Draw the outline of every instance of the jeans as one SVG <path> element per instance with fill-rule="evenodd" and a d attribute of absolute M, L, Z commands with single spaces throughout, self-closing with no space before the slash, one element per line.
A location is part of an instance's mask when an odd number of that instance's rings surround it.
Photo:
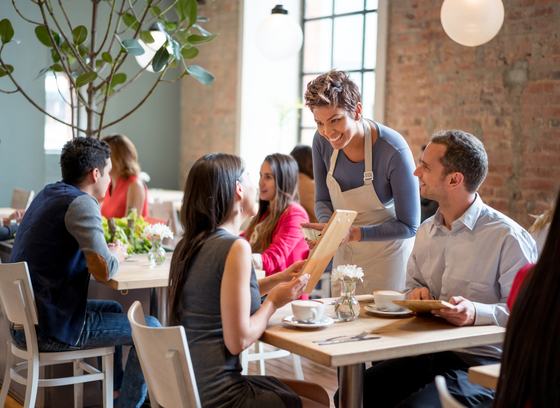
<path fill-rule="evenodd" d="M 117 408 L 137 408 L 141 406 L 146 396 L 147 388 L 135 348 L 133 344 L 131 329 L 127 316 L 118 302 L 110 300 L 87 300 L 84 328 L 76 345 L 71 345 L 60 341 L 44 333 L 36 326 L 38 346 L 41 352 L 53 352 L 57 351 L 90 349 L 113 346 L 115 347 L 114 360 L 114 390 L 121 390 L 117 403 Z M 12 337 L 21 347 L 26 347 L 25 335 L 23 330 L 12 330 Z M 122 364 L 122 345 L 131 347 L 124 372 Z M 151 316 L 146 316 L 147 327 L 162 327 L 157 319 Z"/>

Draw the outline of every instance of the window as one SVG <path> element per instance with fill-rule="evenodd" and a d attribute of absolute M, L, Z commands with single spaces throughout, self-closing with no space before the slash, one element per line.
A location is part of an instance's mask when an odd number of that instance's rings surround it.
<path fill-rule="evenodd" d="M 72 123 L 72 114 L 70 104 L 70 91 L 69 82 L 66 76 L 60 73 L 54 74 L 50 70 L 45 76 L 46 111 L 53 116 L 67 123 Z M 45 127 L 44 148 L 47 153 L 59 154 L 67 141 L 72 139 L 72 129 L 48 116 L 45 116 Z"/>
<path fill-rule="evenodd" d="M 309 81 L 331 69 L 346 70 L 361 90 L 364 117 L 382 121 L 382 106 L 375 108 L 375 96 L 379 94 L 382 100 L 383 89 L 376 91 L 376 85 L 384 80 L 385 59 L 384 54 L 387 45 L 380 43 L 386 40 L 386 23 L 381 19 L 386 17 L 386 0 L 304 0 L 303 9 L 303 24 L 304 38 L 301 76 L 302 96 Z M 300 143 L 311 145 L 316 126 L 311 113 L 308 109 L 303 109 L 300 124 Z"/>

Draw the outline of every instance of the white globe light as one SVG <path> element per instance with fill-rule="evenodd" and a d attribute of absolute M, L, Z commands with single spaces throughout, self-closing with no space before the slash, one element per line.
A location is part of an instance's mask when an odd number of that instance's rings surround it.
<path fill-rule="evenodd" d="M 146 70 L 153 73 L 154 71 L 151 62 L 156 53 L 166 41 L 166 35 L 160 31 L 150 31 L 150 33 L 154 39 L 154 42 L 149 44 L 144 43 L 141 39 L 138 40 L 139 44 L 141 45 L 145 52 L 145 53 L 139 56 L 135 56 L 137 62 L 142 68 L 147 67 Z"/>
<path fill-rule="evenodd" d="M 486 43 L 496 36 L 502 26 L 504 19 L 504 7 L 501 0 L 444 0 L 441 10 L 441 21 L 444 30 L 453 41 L 465 46 L 474 47 Z"/>
<path fill-rule="evenodd" d="M 257 35 L 256 39 L 258 48 L 261 53 L 268 58 L 276 61 L 285 59 L 290 57 L 298 52 L 302 46 L 303 38 L 301 27 L 290 17 L 286 14 L 276 14 L 272 14 L 262 21 L 257 30 Z"/>

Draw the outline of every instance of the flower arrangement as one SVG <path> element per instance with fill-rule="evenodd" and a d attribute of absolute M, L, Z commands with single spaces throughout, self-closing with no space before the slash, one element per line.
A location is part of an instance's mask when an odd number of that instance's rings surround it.
<path fill-rule="evenodd" d="M 143 230 L 149 223 L 145 221 L 143 217 L 136 215 L 136 210 L 132 210 L 128 217 L 114 218 L 114 230 L 112 231 L 109 225 L 109 220 L 102 216 L 102 225 L 104 232 L 104 236 L 107 243 L 111 243 L 118 239 L 124 244 L 128 245 L 128 251 L 127 249 L 128 255 L 144 253 L 148 253 L 152 245 L 150 241 L 141 236 Z M 134 227 L 130 228 L 130 221 L 134 220 Z"/>
<path fill-rule="evenodd" d="M 356 318 L 359 313 L 360 308 L 359 303 L 354 296 L 355 284 L 355 280 L 363 281 L 363 276 L 364 276 L 362 268 L 355 265 L 341 265 L 331 271 L 331 282 L 335 282 L 340 281 L 341 287 L 341 297 L 336 301 L 335 310 L 341 320 L 352 320 Z M 346 282 L 348 278 L 351 282 Z M 339 307 L 344 310 L 339 311 Z"/>
<path fill-rule="evenodd" d="M 145 238 L 150 237 L 151 239 L 152 247 L 148 253 L 148 257 L 151 265 L 160 265 L 164 263 L 166 258 L 166 254 L 164 249 L 162 248 L 161 243 L 164 238 L 173 238 L 173 234 L 169 227 L 161 223 L 156 223 L 158 224 L 149 225 L 145 227 L 141 237 Z"/>

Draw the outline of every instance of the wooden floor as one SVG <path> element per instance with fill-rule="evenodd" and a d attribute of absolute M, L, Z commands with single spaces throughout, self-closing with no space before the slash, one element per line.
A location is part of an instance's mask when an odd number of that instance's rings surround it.
<path fill-rule="evenodd" d="M 334 407 L 333 398 L 334 394 L 338 388 L 337 373 L 336 368 L 330 368 L 317 364 L 310 360 L 301 357 L 302 366 L 304 374 L 305 381 L 313 382 L 323 386 L 329 395 L 331 407 Z M 265 360 L 265 365 L 266 375 L 270 375 L 281 378 L 296 379 L 292 363 L 292 358 L 289 356 L 281 358 Z M 253 375 L 258 375 L 257 362 L 250 362 L 249 367 L 248 374 Z M 264 351 L 274 350 L 271 346 L 265 345 Z M 253 351 L 251 346 L 251 352 Z"/>
<path fill-rule="evenodd" d="M 327 390 L 330 398 L 331 407 L 334 407 L 333 396 L 338 387 L 337 378 L 337 370 L 334 368 L 328 368 L 301 357 L 302 366 L 304 374 L 305 380 L 316 383 L 320 385 Z M 295 375 L 292 363 L 292 358 L 290 356 L 281 358 L 266 360 L 265 365 L 266 375 L 270 375 L 281 378 L 295 379 Z M 9 396 L 4 408 L 21 408 L 23 407 Z M 249 362 L 249 375 L 258 375 L 257 368 L 257 362 Z M 264 351 L 269 351 L 274 348 L 265 344 Z"/>

